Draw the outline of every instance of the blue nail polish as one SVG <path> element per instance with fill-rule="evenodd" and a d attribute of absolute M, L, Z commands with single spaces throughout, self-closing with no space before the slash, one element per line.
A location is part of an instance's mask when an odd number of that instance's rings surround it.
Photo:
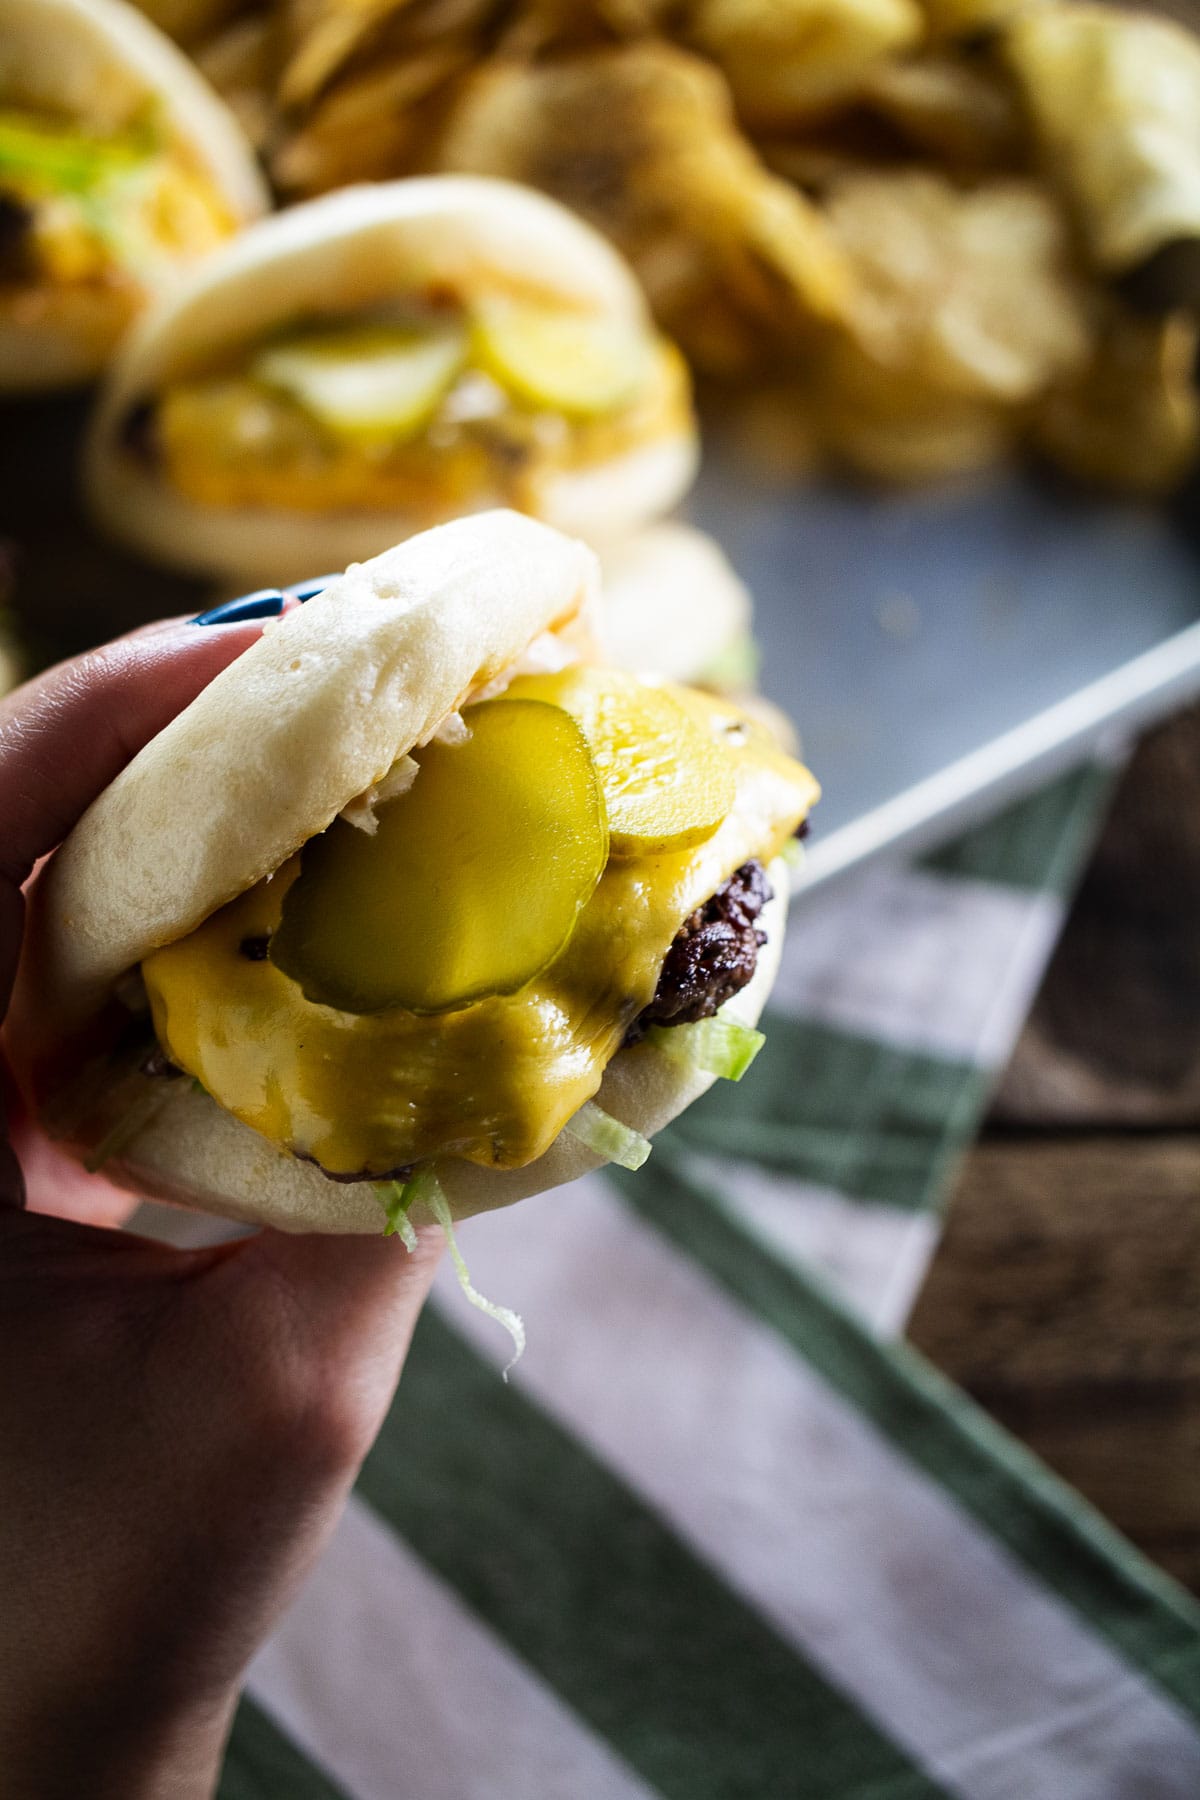
<path fill-rule="evenodd" d="M 327 587 L 337 578 L 333 575 L 327 575 L 299 583 L 290 584 L 287 591 L 303 603 L 313 598 Z"/>
<path fill-rule="evenodd" d="M 284 595 L 278 588 L 267 588 L 233 599 L 196 616 L 191 622 L 201 626 L 232 624 L 252 621 L 277 616 L 283 611 Z"/>

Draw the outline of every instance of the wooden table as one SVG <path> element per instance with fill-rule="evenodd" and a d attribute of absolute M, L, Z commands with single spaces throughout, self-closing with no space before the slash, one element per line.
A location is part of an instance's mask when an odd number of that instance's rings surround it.
<path fill-rule="evenodd" d="M 1197 708 L 1144 739 L 1130 764 L 1033 1013 L 996 1098 L 985 1133 L 963 1167 L 945 1235 L 910 1328 L 914 1342 L 1163 1566 L 1200 1594 L 1200 714 Z"/>

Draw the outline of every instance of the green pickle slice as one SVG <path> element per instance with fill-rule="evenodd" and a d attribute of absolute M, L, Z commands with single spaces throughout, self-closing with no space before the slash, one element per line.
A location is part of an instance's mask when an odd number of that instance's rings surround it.
<path fill-rule="evenodd" d="M 583 417 L 609 414 L 632 402 L 647 381 L 651 363 L 650 337 L 640 322 L 571 312 L 509 298 L 496 297 L 481 301 L 475 309 L 475 356 L 480 366 L 520 400 L 533 405 Z"/>
<path fill-rule="evenodd" d="M 516 992 L 550 964 L 564 947 L 608 860 L 608 836 L 600 788 L 585 736 L 569 713 L 545 701 L 504 697 L 467 708 L 468 737 L 459 743 L 433 742 L 415 753 L 419 770 L 409 790 L 380 807 L 374 836 L 340 819 L 304 848 L 300 873 L 285 898 L 269 957 L 311 1000 L 360 1015 L 394 1009 L 430 1014 L 456 1010 L 484 997 Z"/>
<path fill-rule="evenodd" d="M 574 666 L 554 675 L 517 678 L 507 691 L 513 697 L 539 698 L 565 709 L 577 719 L 589 744 L 603 793 L 610 831 L 611 854 L 620 857 L 648 855 L 694 847 L 712 836 L 732 809 L 737 791 L 733 761 L 715 738 L 665 689 L 618 670 Z"/>
<path fill-rule="evenodd" d="M 465 364 L 469 345 L 465 328 L 457 323 L 421 329 L 370 324 L 334 332 L 318 332 L 269 346 L 256 357 L 249 371 L 253 378 L 294 398 L 331 432 L 348 438 L 401 440 L 412 436 L 428 421 Z"/>

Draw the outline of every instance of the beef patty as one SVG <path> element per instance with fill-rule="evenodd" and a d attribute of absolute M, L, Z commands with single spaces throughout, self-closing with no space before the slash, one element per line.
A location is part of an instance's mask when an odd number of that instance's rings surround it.
<path fill-rule="evenodd" d="M 651 1025 L 673 1026 L 711 1017 L 730 998 L 748 984 L 755 971 L 758 954 L 767 937 L 756 922 L 773 893 L 761 862 L 752 859 L 740 867 L 714 894 L 685 920 L 666 955 L 653 999 L 627 1030 L 625 1045 L 637 1043 Z"/>

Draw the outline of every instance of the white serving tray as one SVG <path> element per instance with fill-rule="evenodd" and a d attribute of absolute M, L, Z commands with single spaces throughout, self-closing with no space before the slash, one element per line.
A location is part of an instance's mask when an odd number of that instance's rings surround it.
<path fill-rule="evenodd" d="M 755 596 L 763 689 L 798 721 L 807 758 L 824 787 L 800 884 L 809 889 L 890 848 L 927 849 L 1088 755 L 1200 694 L 1200 539 L 1189 541 L 1185 511 L 1085 495 L 1026 472 L 916 494 L 878 495 L 834 484 L 774 483 L 748 468 L 733 439 L 709 424 L 703 473 L 687 512 L 718 539 Z"/>

